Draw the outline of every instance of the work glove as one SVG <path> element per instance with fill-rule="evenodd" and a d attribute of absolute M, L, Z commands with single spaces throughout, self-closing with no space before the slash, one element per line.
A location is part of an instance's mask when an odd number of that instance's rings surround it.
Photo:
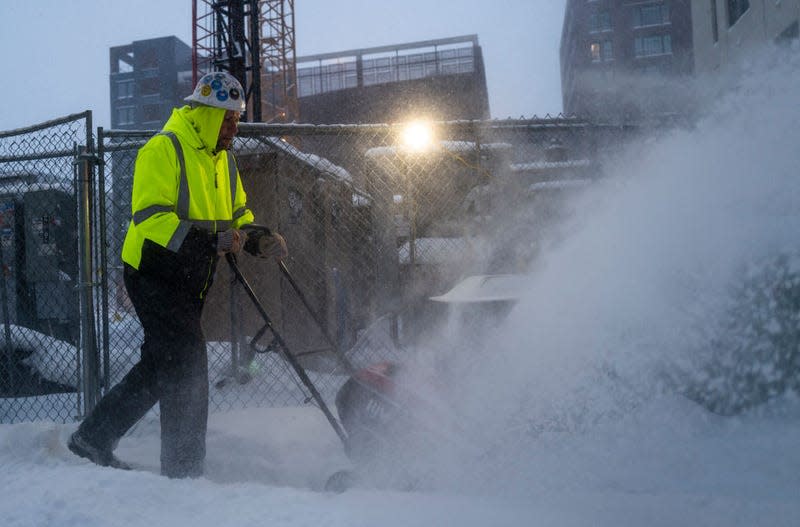
<path fill-rule="evenodd" d="M 239 253 L 246 243 L 248 237 L 246 231 L 235 229 L 230 229 L 225 231 L 217 233 L 217 238 L 216 242 L 218 254 L 230 253 Z"/>
<path fill-rule="evenodd" d="M 251 230 L 243 249 L 254 256 L 262 258 L 269 258 L 273 257 L 278 260 L 282 260 L 288 256 L 288 250 L 284 239 L 279 233 L 272 233 L 266 229 L 261 228 Z"/>

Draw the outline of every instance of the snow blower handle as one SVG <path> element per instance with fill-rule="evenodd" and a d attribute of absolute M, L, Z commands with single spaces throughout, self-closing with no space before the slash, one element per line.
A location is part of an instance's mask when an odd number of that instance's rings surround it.
<path fill-rule="evenodd" d="M 242 230 L 243 230 L 249 235 L 247 236 L 253 235 L 257 236 L 261 235 L 272 236 L 272 231 L 267 227 L 262 225 L 256 224 L 247 224 L 242 226 Z"/>
<path fill-rule="evenodd" d="M 236 280 L 240 283 L 244 290 L 263 319 L 266 327 L 270 330 L 273 336 L 273 342 L 282 352 L 283 356 L 295 372 L 298 377 L 308 390 L 312 398 L 323 413 L 346 448 L 348 444 L 347 435 L 331 411 L 314 384 L 308 376 L 305 370 L 296 357 L 290 350 L 288 346 L 273 324 L 266 310 L 239 268 L 234 255 L 226 252 L 225 256 Z"/>
<path fill-rule="evenodd" d="M 339 348 L 335 341 L 327 332 L 326 327 L 321 316 L 312 306 L 298 283 L 297 283 L 282 259 L 277 259 L 278 266 L 282 274 L 295 292 L 310 315 L 320 329 L 324 338 L 330 346 L 337 358 L 349 374 L 355 373 L 355 369 Z M 258 247 L 260 243 L 260 238 L 267 238 L 273 235 L 271 231 L 267 226 L 255 224 L 249 224 L 242 227 L 248 235 L 248 239 L 244 247 L 249 253 L 259 256 L 259 254 L 254 253 L 248 248 L 248 244 Z"/>

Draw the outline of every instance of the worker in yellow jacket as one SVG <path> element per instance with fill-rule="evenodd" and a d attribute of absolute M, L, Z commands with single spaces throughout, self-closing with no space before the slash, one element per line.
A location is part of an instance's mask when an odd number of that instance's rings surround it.
<path fill-rule="evenodd" d="M 174 110 L 161 132 L 153 137 L 139 150 L 134 171 L 132 194 L 132 217 L 123 246 L 124 282 L 144 332 L 140 361 L 106 394 L 69 439 L 68 447 L 75 453 L 105 467 L 130 468 L 112 453 L 118 441 L 157 401 L 160 405 L 161 435 L 161 472 L 168 477 L 197 477 L 203 473 L 208 405 L 208 379 L 207 356 L 201 322 L 202 307 L 220 255 L 245 249 L 259 257 L 286 257 L 286 244 L 279 234 L 248 240 L 243 228 L 254 221 L 254 215 L 246 206 L 246 195 L 230 148 L 238 126 L 240 112 L 245 109 L 244 92 L 238 80 L 225 72 L 206 74 L 186 100 L 191 104 Z"/>

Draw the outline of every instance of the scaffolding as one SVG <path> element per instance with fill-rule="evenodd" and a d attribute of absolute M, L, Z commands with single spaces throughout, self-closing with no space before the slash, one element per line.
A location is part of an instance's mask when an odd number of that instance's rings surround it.
<path fill-rule="evenodd" d="M 262 104 L 265 122 L 295 122 L 299 115 L 296 64 L 294 0 L 262 1 L 260 13 L 262 73 Z"/>
<path fill-rule="evenodd" d="M 193 0 L 193 80 L 195 84 L 201 75 L 210 71 L 220 70 L 227 71 L 239 79 L 245 89 L 247 109 L 243 120 L 255 122 L 292 122 L 297 118 L 298 112 L 295 61 L 294 0 Z"/>

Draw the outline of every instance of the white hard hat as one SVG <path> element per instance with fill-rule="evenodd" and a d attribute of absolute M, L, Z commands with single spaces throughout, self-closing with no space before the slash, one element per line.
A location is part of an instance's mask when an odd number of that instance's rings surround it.
<path fill-rule="evenodd" d="M 192 94 L 183 100 L 193 102 L 209 106 L 242 112 L 246 109 L 244 90 L 238 80 L 227 72 L 213 72 L 205 75 L 199 80 Z"/>

